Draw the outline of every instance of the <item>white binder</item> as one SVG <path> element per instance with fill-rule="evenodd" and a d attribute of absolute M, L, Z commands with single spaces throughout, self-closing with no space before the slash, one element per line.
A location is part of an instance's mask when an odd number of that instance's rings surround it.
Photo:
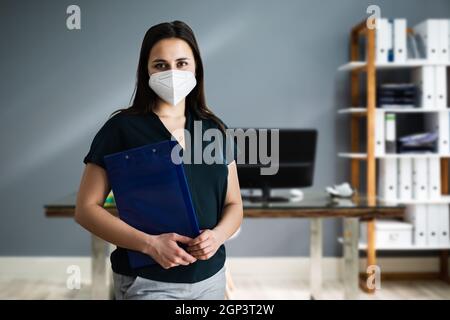
<path fill-rule="evenodd" d="M 398 161 L 398 192 L 400 200 L 412 200 L 412 158 L 400 158 Z"/>
<path fill-rule="evenodd" d="M 385 146 L 384 129 L 385 123 L 384 116 L 384 112 L 378 108 L 375 111 L 375 156 L 380 156 L 385 154 Z"/>
<path fill-rule="evenodd" d="M 390 113 L 386 112 L 385 115 L 385 134 L 384 132 L 385 138 L 385 153 L 396 153 L 396 114 L 394 113 Z"/>
<path fill-rule="evenodd" d="M 389 43 L 393 41 L 391 39 L 390 28 L 390 24 L 386 18 L 378 18 L 376 24 L 377 22 L 377 28 L 375 33 L 376 37 L 375 41 L 376 49 L 376 53 L 375 57 L 376 59 L 376 63 L 388 63 L 388 51 L 390 47 Z"/>
<path fill-rule="evenodd" d="M 392 158 L 379 159 L 379 181 L 378 186 L 379 190 L 379 194 L 382 199 L 388 201 L 398 201 L 397 188 L 397 159 Z"/>
<path fill-rule="evenodd" d="M 413 79 L 414 83 L 418 86 L 418 107 L 422 108 L 431 109 L 435 108 L 435 74 L 433 66 L 424 66 L 413 69 Z"/>
<path fill-rule="evenodd" d="M 444 65 L 437 65 L 433 67 L 435 68 L 434 69 L 435 81 L 434 79 L 435 87 L 435 100 L 436 108 L 443 109 L 447 108 L 447 67 Z"/>
<path fill-rule="evenodd" d="M 413 29 L 415 33 L 419 36 L 423 44 L 425 51 L 426 59 L 430 62 L 438 62 L 439 60 L 438 50 L 440 19 L 428 19 L 416 25 Z"/>
<path fill-rule="evenodd" d="M 416 205 L 408 205 L 406 208 L 406 214 L 405 219 L 413 224 L 413 242 L 415 246 L 423 247 L 427 245 L 427 204 L 418 204 Z"/>
<path fill-rule="evenodd" d="M 387 40 L 387 61 L 390 62 L 394 62 L 394 31 L 393 20 L 387 19 L 387 34 L 386 32 Z"/>
<path fill-rule="evenodd" d="M 439 43 L 438 52 L 438 57 L 439 61 L 444 62 L 444 63 L 449 61 L 450 57 L 449 50 L 449 45 L 450 45 L 449 41 L 450 33 L 449 35 L 450 29 L 450 20 L 446 19 L 441 19 L 439 22 L 439 34 L 438 45 Z"/>
<path fill-rule="evenodd" d="M 441 204 L 428 204 L 427 207 L 427 231 L 427 235 L 428 239 L 427 240 L 427 244 L 430 246 L 440 246 L 439 235 L 440 225 L 439 227 L 440 220 Z"/>
<path fill-rule="evenodd" d="M 427 158 L 414 158 L 412 162 L 413 166 L 413 172 L 412 176 L 413 182 L 413 199 L 418 200 L 428 200 L 428 186 L 427 175 L 428 177 L 427 170 Z"/>
<path fill-rule="evenodd" d="M 439 112 L 438 114 L 437 112 L 438 122 L 438 152 L 442 154 L 450 154 L 449 139 L 450 132 L 449 127 L 450 127 L 449 122 L 449 113 L 447 112 Z"/>
<path fill-rule="evenodd" d="M 393 24 L 393 35 L 394 43 L 393 41 L 394 57 L 394 63 L 400 63 L 405 62 L 407 58 L 407 47 L 406 43 L 407 35 L 407 24 L 406 19 L 394 19 Z"/>
<path fill-rule="evenodd" d="M 441 198 L 441 187 L 440 164 L 440 158 L 435 157 L 437 158 L 428 158 L 427 160 L 428 176 L 428 183 L 429 199 L 437 199 Z"/>
<path fill-rule="evenodd" d="M 447 60 L 450 64 L 450 20 L 448 20 L 448 26 L 447 30 L 449 31 L 447 31 L 448 37 L 448 42 L 447 40 L 448 45 L 447 50 L 448 56 L 448 60 Z"/>
<path fill-rule="evenodd" d="M 442 204 L 440 205 L 440 209 L 439 234 L 438 236 L 439 240 L 439 244 L 443 246 L 449 246 L 450 244 L 450 235 L 449 237 L 450 222 L 449 205 L 447 204 Z"/>

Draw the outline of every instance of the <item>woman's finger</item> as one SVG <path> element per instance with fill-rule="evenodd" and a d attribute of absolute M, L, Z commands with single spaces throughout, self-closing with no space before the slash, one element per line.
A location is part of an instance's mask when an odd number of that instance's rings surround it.
<path fill-rule="evenodd" d="M 213 247 L 212 244 L 209 245 L 203 248 L 194 250 L 189 250 L 189 252 L 190 254 L 195 256 L 196 255 L 205 253 L 206 249 L 207 250 L 211 251 Z"/>
<path fill-rule="evenodd" d="M 196 258 L 187 252 L 185 250 L 181 249 L 182 250 L 179 256 L 182 259 L 188 263 L 192 263 L 196 261 Z"/>
<path fill-rule="evenodd" d="M 202 233 L 191 241 L 190 241 L 188 245 L 191 246 L 195 245 L 204 241 L 208 239 L 209 237 L 209 232 L 202 232 Z"/>
<path fill-rule="evenodd" d="M 210 239 L 208 239 L 196 245 L 190 246 L 187 248 L 189 252 L 205 248 L 206 247 L 212 245 L 212 240 Z"/>

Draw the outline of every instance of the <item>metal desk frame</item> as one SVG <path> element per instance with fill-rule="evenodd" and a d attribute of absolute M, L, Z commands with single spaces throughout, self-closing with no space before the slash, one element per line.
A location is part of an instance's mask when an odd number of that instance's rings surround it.
<path fill-rule="evenodd" d="M 375 206 L 368 206 L 366 200 L 362 197 L 355 197 L 351 200 L 336 203 L 331 201 L 324 193 L 305 193 L 305 199 L 299 202 L 260 204 L 253 204 L 244 201 L 244 218 L 310 218 L 310 290 L 312 299 L 321 299 L 323 277 L 322 270 L 323 218 L 343 218 L 343 250 L 344 266 L 343 275 L 345 299 L 357 299 L 359 290 L 359 254 L 358 250 L 359 232 L 359 221 L 380 218 L 399 218 L 403 217 L 405 207 L 401 205 L 387 205 L 379 203 Z M 107 259 L 112 246 L 95 235 L 91 235 L 92 275 L 92 299 L 107 299 L 113 297 L 111 276 L 112 272 L 107 266 Z M 56 202 L 45 206 L 46 217 L 74 217 L 76 193 Z M 118 210 L 114 207 L 104 208 L 116 216 Z"/>

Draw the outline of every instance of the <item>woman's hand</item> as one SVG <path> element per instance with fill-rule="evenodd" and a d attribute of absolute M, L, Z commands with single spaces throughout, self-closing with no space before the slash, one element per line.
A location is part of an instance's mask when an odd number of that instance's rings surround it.
<path fill-rule="evenodd" d="M 200 230 L 201 234 L 194 239 L 188 243 L 188 246 L 186 250 L 189 253 L 194 257 L 200 260 L 206 260 L 213 256 L 221 245 L 225 242 L 224 236 L 217 230 L 206 229 L 204 230 Z"/>
<path fill-rule="evenodd" d="M 181 265 L 189 265 L 190 263 L 194 263 L 197 259 L 188 253 L 176 243 L 179 242 L 186 244 L 190 243 L 193 239 L 185 236 L 180 235 L 176 233 L 164 233 L 166 234 L 154 235 L 150 236 L 151 240 L 144 253 L 149 255 L 165 269 Z"/>

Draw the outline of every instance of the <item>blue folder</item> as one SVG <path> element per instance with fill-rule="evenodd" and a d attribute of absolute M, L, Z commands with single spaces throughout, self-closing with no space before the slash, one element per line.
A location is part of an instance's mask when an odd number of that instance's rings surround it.
<path fill-rule="evenodd" d="M 199 235 L 199 226 L 184 171 L 179 152 L 175 152 L 176 164 L 171 158 L 172 148 L 179 143 L 172 140 L 168 140 L 147 145 L 104 156 L 109 182 L 113 192 L 120 219 L 132 226 L 146 233 L 155 235 L 173 232 L 193 238 Z M 143 267 L 157 263 L 150 256 L 131 250 L 127 250 L 131 268 Z"/>

